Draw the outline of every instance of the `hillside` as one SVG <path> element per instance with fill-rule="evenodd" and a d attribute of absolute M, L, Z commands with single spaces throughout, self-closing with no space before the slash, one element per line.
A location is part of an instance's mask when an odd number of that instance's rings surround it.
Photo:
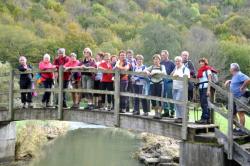
<path fill-rule="evenodd" d="M 125 0 L 21 0 L 0 0 L 0 61 L 4 62 L 7 61 L 16 66 L 19 55 L 26 55 L 32 63 L 37 63 L 41 59 L 43 54 L 47 52 L 54 56 L 58 47 L 66 47 L 67 53 L 76 52 L 80 59 L 83 47 L 89 47 L 93 49 L 95 54 L 99 51 L 105 51 L 115 55 L 121 49 L 132 49 L 137 53 L 141 53 L 146 57 L 146 61 L 150 62 L 152 54 L 159 52 L 162 49 L 169 49 L 172 58 L 180 54 L 181 49 L 190 51 L 193 60 L 197 61 L 197 59 L 204 56 L 209 58 L 210 62 L 214 66 L 226 73 L 229 63 L 237 61 L 241 65 L 244 72 L 250 73 L 250 2 L 247 0 Z"/>

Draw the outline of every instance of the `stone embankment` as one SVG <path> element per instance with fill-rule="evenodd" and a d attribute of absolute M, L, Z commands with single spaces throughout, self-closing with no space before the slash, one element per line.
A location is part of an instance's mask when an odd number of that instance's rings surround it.
<path fill-rule="evenodd" d="M 177 140 L 161 136 L 154 135 L 146 133 L 141 133 L 141 137 L 143 141 L 143 145 L 139 150 L 137 154 L 138 159 L 143 163 L 148 166 L 178 166 L 179 160 L 179 143 Z"/>

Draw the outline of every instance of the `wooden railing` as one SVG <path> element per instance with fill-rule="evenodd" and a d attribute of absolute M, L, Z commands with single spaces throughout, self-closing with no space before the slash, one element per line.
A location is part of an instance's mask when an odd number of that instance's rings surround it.
<path fill-rule="evenodd" d="M 182 139 L 187 141 L 188 126 L 187 128 L 189 111 L 188 106 L 188 81 L 190 81 L 186 76 L 183 78 L 179 78 L 167 75 L 159 75 L 163 78 L 174 80 L 180 80 L 184 82 L 183 101 L 178 101 L 168 98 L 151 96 L 149 95 L 137 94 L 126 92 L 120 92 L 120 75 L 123 74 L 135 75 L 143 77 L 148 77 L 146 73 L 142 72 L 136 72 L 116 70 L 85 69 L 71 70 L 69 72 L 86 72 L 95 73 L 99 72 L 106 73 L 110 73 L 114 74 L 114 91 L 99 90 L 89 89 L 63 89 L 63 74 L 64 70 L 61 66 L 58 71 L 53 70 L 47 71 L 34 70 L 32 71 L 22 72 L 11 70 L 9 73 L 9 90 L 0 93 L 9 93 L 9 101 L 8 105 L 9 115 L 9 120 L 14 120 L 14 94 L 24 92 L 53 92 L 58 94 L 58 120 L 63 119 L 63 92 L 77 92 L 86 93 L 101 94 L 114 95 L 114 125 L 119 127 L 120 123 L 120 96 L 125 96 L 132 97 L 141 98 L 149 100 L 153 100 L 183 105 L 185 108 L 183 113 L 182 130 Z M 246 128 L 234 120 L 233 113 L 234 102 L 242 106 L 245 110 L 247 115 L 250 116 L 250 108 L 245 104 L 233 97 L 232 93 L 231 93 L 217 85 L 212 82 L 209 82 L 210 86 L 214 88 L 214 89 L 228 100 L 228 107 L 227 112 L 225 112 L 226 108 L 217 106 L 217 105 L 209 100 L 209 107 L 213 110 L 212 113 L 215 111 L 227 119 L 228 126 L 227 141 L 228 139 L 225 149 L 227 149 L 228 159 L 233 159 L 234 142 L 233 137 L 233 125 L 235 125 L 241 129 L 249 135 L 250 135 L 250 131 Z M 58 72 L 58 87 L 50 89 L 41 88 L 29 89 L 14 89 L 14 77 L 17 75 L 31 73 L 46 73 L 49 72 Z M 191 81 L 196 82 L 196 80 L 191 80 Z"/>
<path fill-rule="evenodd" d="M 250 135 L 250 130 L 241 125 L 241 124 L 234 119 L 234 114 L 233 116 L 234 108 L 234 103 L 236 103 L 240 105 L 244 108 L 246 115 L 249 116 L 250 114 L 250 107 L 243 103 L 238 99 L 234 97 L 232 93 L 224 89 L 217 85 L 212 82 L 209 82 L 210 86 L 214 88 L 215 89 L 217 93 L 219 93 L 225 97 L 228 101 L 228 106 L 227 113 L 225 113 L 226 108 L 216 106 L 216 105 L 209 100 L 209 107 L 227 119 L 228 124 L 227 139 L 227 147 L 224 148 L 227 149 L 228 159 L 232 160 L 233 158 L 234 145 L 233 132 L 233 125 L 237 126 L 238 127 L 243 131 L 249 135 Z"/>
<path fill-rule="evenodd" d="M 166 102 L 183 105 L 184 109 L 182 120 L 182 139 L 187 141 L 188 123 L 188 80 L 187 76 L 180 78 L 162 74 L 158 74 L 163 78 L 175 80 L 180 80 L 184 82 L 183 101 L 179 101 L 168 98 L 152 96 L 149 95 L 137 94 L 126 92 L 120 92 L 120 75 L 123 74 L 135 75 L 143 77 L 149 77 L 145 72 L 140 72 L 122 71 L 117 69 L 113 70 L 89 69 L 81 69 L 66 71 L 69 72 L 86 72 L 95 73 L 99 72 L 106 73 L 110 73 L 114 74 L 114 91 L 101 90 L 87 89 L 63 89 L 63 78 L 64 68 L 60 67 L 58 71 L 53 70 L 47 71 L 34 70 L 30 71 L 23 72 L 11 70 L 9 76 L 9 82 L 10 84 L 8 94 L 9 92 L 9 121 L 14 119 L 14 93 L 31 92 L 53 92 L 58 94 L 58 103 L 57 112 L 58 112 L 57 116 L 58 120 L 63 119 L 63 92 L 79 92 L 83 93 L 102 94 L 114 95 L 114 125 L 119 127 L 120 123 L 120 96 L 134 97 L 141 98 L 149 100 L 154 100 L 162 102 Z M 58 72 L 58 87 L 50 89 L 41 88 L 27 89 L 14 89 L 14 77 L 21 74 L 26 74 L 30 73 L 34 74 L 39 73 L 47 73 L 50 72 Z"/>

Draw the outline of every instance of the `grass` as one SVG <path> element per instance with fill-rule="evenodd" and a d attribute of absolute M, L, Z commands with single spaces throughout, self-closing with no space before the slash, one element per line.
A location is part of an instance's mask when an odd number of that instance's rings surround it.
<path fill-rule="evenodd" d="M 219 113 L 215 112 L 215 124 L 217 124 L 218 125 L 220 130 L 224 133 L 227 133 L 228 123 L 227 119 L 220 115 Z M 189 114 L 190 121 L 195 122 L 193 121 L 197 120 L 194 116 L 194 111 L 190 111 Z M 250 117 L 246 116 L 245 115 L 246 119 L 246 128 L 250 130 Z M 201 116 L 201 112 L 202 113 L 199 109 L 198 114 L 198 118 L 202 117 Z"/>

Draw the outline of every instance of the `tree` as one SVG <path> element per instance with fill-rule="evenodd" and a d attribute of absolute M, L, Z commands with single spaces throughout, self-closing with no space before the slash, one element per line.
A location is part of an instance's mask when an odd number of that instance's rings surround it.
<path fill-rule="evenodd" d="M 167 48 L 171 55 L 175 55 L 173 56 L 179 55 L 181 48 L 181 38 L 178 32 L 173 28 L 168 25 L 164 25 L 164 24 L 160 22 L 154 22 L 152 23 L 147 25 L 141 32 L 141 36 L 144 47 L 143 54 L 149 58 L 154 54 L 156 53 L 160 53 L 160 51 Z"/>
<path fill-rule="evenodd" d="M 198 61 L 199 59 L 204 57 L 208 59 L 210 65 L 221 71 L 225 70 L 227 62 L 227 58 L 226 54 L 221 54 L 219 47 L 219 43 L 217 41 L 215 36 L 212 31 L 202 27 L 196 26 L 192 27 L 191 27 L 190 31 L 188 31 L 183 40 L 184 42 L 184 46 L 183 46 L 185 50 L 189 51 L 190 55 L 190 57 L 193 61 L 197 68 L 199 67 L 198 65 Z M 223 78 L 225 76 L 225 72 L 223 75 L 221 72 L 220 76 Z"/>

